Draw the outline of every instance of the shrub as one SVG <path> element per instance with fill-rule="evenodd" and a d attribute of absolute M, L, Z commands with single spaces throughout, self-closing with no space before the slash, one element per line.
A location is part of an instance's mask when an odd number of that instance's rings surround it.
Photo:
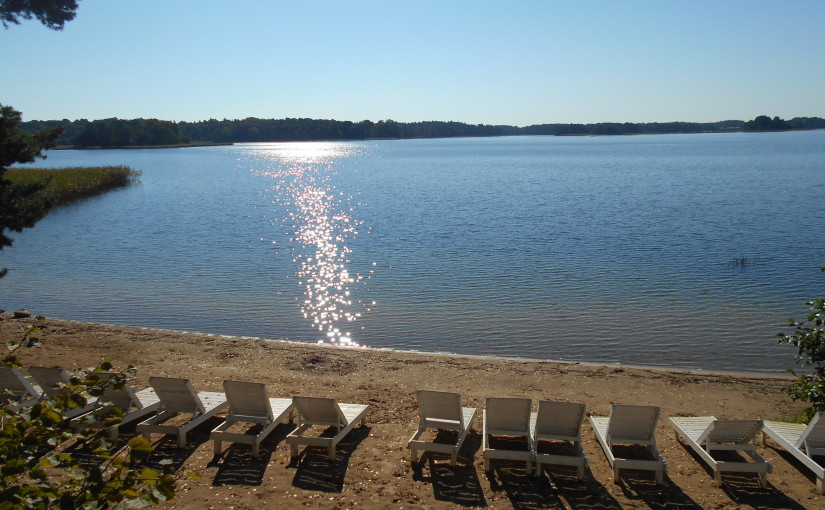
<path fill-rule="evenodd" d="M 131 366 L 120 372 L 112 372 L 113 367 L 107 359 L 96 367 L 73 373 L 71 379 L 54 398 L 41 400 L 34 405 L 17 409 L 10 402 L 0 407 L 0 510 L 26 508 L 94 509 L 115 508 L 135 508 L 169 499 L 174 496 L 175 479 L 172 475 L 139 464 L 153 452 L 149 441 L 140 436 L 133 437 L 125 447 L 119 448 L 117 442 L 106 438 L 104 429 L 75 432 L 66 427 L 64 416 L 66 410 L 85 406 L 88 399 L 101 396 L 108 385 L 122 386 L 136 370 Z M 20 361 L 15 354 L 19 348 L 36 346 L 39 342 L 37 336 L 45 328 L 34 326 L 25 329 L 19 343 L 9 346 L 12 352 L 1 361 L 5 364 L 19 367 Z M 107 426 L 119 423 L 123 413 L 113 409 L 105 418 Z M 65 444 L 83 445 L 84 455 L 74 455 L 66 451 Z M 112 377 L 100 378 L 101 371 L 111 373 Z"/>
<path fill-rule="evenodd" d="M 797 364 L 804 371 L 790 370 L 798 378 L 785 389 L 793 399 L 807 402 L 811 404 L 803 413 L 806 421 L 816 412 L 825 411 L 825 300 L 821 298 L 804 303 L 810 307 L 806 322 L 789 319 L 789 325 L 795 329 L 790 333 L 779 333 L 780 343 L 786 343 L 794 345 L 799 350 L 794 357 Z"/>

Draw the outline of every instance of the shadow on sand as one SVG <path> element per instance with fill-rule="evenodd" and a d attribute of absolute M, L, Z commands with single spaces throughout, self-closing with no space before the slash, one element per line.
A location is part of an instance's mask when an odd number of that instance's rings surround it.
<path fill-rule="evenodd" d="M 343 439 L 337 445 L 335 461 L 329 461 L 326 448 L 305 447 L 298 457 L 292 459 L 288 467 L 297 469 L 292 483 L 293 487 L 330 493 L 340 493 L 343 489 L 344 480 L 350 457 L 360 443 L 369 436 L 371 428 L 367 426 L 361 426 L 354 429 Z M 337 429 L 333 428 L 329 431 L 334 435 Z"/>
<path fill-rule="evenodd" d="M 208 467 L 219 467 L 213 481 L 212 486 L 234 485 L 251 486 L 258 486 L 262 484 L 265 472 L 271 460 L 272 455 L 277 447 L 285 438 L 288 433 L 296 426 L 292 423 L 287 424 L 279 424 L 261 443 L 258 457 L 253 457 L 250 445 L 230 443 L 229 447 L 211 460 Z M 255 434 L 261 426 L 259 425 L 249 430 L 248 433 Z"/>
<path fill-rule="evenodd" d="M 620 510 L 621 506 L 600 483 L 595 480 L 588 468 L 583 479 L 577 479 L 575 468 L 555 467 L 546 468 L 538 478 L 526 472 L 522 462 L 492 461 L 491 470 L 487 475 L 491 489 L 495 492 L 504 491 L 514 509 L 532 510 L 537 509 L 548 509 L 589 508 L 605 510 Z"/>
<path fill-rule="evenodd" d="M 642 500 L 650 508 L 654 510 L 677 510 L 702 509 L 701 505 L 695 501 L 688 495 L 665 474 L 663 483 L 655 484 L 655 476 L 649 471 L 622 470 L 622 476 L 619 484 L 625 496 L 631 500 Z"/>
<path fill-rule="evenodd" d="M 423 453 L 418 463 L 413 465 L 413 480 L 432 484 L 434 497 L 436 500 L 449 502 L 460 506 L 471 507 L 483 507 L 487 505 L 476 470 L 473 464 L 473 458 L 481 446 L 481 436 L 476 433 L 470 433 L 466 438 L 458 457 L 456 466 L 452 467 L 444 457 L 439 455 L 438 463 L 431 453 L 427 452 Z M 440 432 L 435 441 L 444 442 L 455 442 L 454 432 Z"/>
<path fill-rule="evenodd" d="M 782 509 L 801 510 L 806 508 L 790 498 L 770 483 L 770 475 L 768 475 L 768 483 L 766 488 L 760 487 L 757 475 L 749 473 L 737 473 L 723 473 L 722 478 L 722 489 L 731 499 L 734 503 L 756 509 Z M 695 462 L 701 466 L 707 475 L 707 484 L 716 484 L 712 470 L 690 447 L 684 447 Z M 714 458 L 721 456 L 719 460 L 736 461 L 746 461 L 738 452 L 714 452 Z"/>
<path fill-rule="evenodd" d="M 187 434 L 187 443 L 184 448 L 178 448 L 177 443 L 177 437 L 166 435 L 153 445 L 154 450 L 149 457 L 143 464 L 154 469 L 167 472 L 180 470 L 186 461 L 200 445 L 208 441 L 211 430 L 224 420 L 219 417 L 212 417 L 196 427 Z M 157 433 L 151 437 L 156 438 Z"/>

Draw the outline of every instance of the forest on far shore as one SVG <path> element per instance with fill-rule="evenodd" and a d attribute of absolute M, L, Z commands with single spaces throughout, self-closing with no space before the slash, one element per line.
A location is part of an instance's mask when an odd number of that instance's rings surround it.
<path fill-rule="evenodd" d="M 502 125 L 467 124 L 459 122 L 430 121 L 407 123 L 385 120 L 374 122 L 367 120 L 358 122 L 314 119 L 261 119 L 252 117 L 241 120 L 210 120 L 195 122 L 177 122 L 154 119 L 124 119 L 28 121 L 21 124 L 20 129 L 31 133 L 61 125 L 65 129 L 56 142 L 59 146 L 82 148 L 101 147 L 111 148 L 122 147 L 178 145 L 193 143 L 222 143 L 341 140 L 477 137 L 528 135 L 580 136 L 748 131 L 770 131 L 812 129 L 825 129 L 825 119 L 814 117 L 799 117 L 786 121 L 776 117 L 760 116 L 750 121 L 731 120 L 708 123 L 677 122 L 657 123 L 544 124 L 521 127 Z"/>

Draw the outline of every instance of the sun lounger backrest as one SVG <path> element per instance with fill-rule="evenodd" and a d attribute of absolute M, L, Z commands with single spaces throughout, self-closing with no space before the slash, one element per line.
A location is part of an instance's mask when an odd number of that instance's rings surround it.
<path fill-rule="evenodd" d="M 418 390 L 417 393 L 420 415 L 420 423 L 429 427 L 444 428 L 459 430 L 463 430 L 463 415 L 460 394 L 456 393 L 427 390 Z"/>
<path fill-rule="evenodd" d="M 27 397 L 31 397 L 35 398 L 39 397 L 39 393 L 18 368 L 7 365 L 0 365 L 0 392 L 11 393 L 14 400 L 22 401 Z M 0 395 L 0 402 L 5 401 L 9 399 L 9 395 Z"/>
<path fill-rule="evenodd" d="M 229 419 L 235 419 L 238 417 L 243 417 L 249 421 L 249 419 L 258 420 L 268 423 L 274 419 L 266 388 L 263 383 L 248 382 L 225 380 L 223 384 L 226 396 L 229 403 Z"/>
<path fill-rule="evenodd" d="M 543 401 L 539 401 L 535 430 L 537 436 L 545 435 L 562 437 L 579 438 L 581 434 L 581 428 L 586 412 L 586 405 L 582 403 L 564 402 L 541 400 Z"/>
<path fill-rule="evenodd" d="M 94 372 L 86 376 L 94 376 L 100 379 L 100 383 L 107 383 L 103 393 L 98 400 L 101 403 L 107 403 L 108 406 L 120 409 L 127 413 L 133 406 L 141 408 L 142 404 L 137 397 L 133 388 L 129 385 L 125 384 L 119 388 L 116 388 L 114 383 L 108 381 L 116 374 L 104 372 Z"/>
<path fill-rule="evenodd" d="M 60 385 L 69 383 L 70 379 L 68 374 L 63 368 L 55 367 L 31 366 L 29 371 L 34 379 L 41 388 L 46 397 L 52 398 L 58 394 L 61 390 Z"/>
<path fill-rule="evenodd" d="M 173 378 L 153 376 L 148 380 L 160 400 L 160 412 L 193 413 L 191 414 L 204 413 L 206 411 L 190 380 L 183 378 Z"/>
<path fill-rule="evenodd" d="M 654 406 L 644 406 L 613 404 L 610 417 L 607 434 L 611 443 L 634 443 L 643 444 L 655 441 L 655 430 L 661 408 Z"/>
<path fill-rule="evenodd" d="M 530 424 L 530 414 L 532 403 L 531 399 L 527 398 L 497 398 L 494 397 L 486 399 L 486 404 L 485 415 L 486 419 L 485 423 L 488 433 L 499 434 L 529 434 Z"/>
<path fill-rule="evenodd" d="M 825 413 L 821 412 L 815 415 L 809 423 L 806 429 L 800 438 L 796 447 L 799 448 L 804 445 L 805 449 L 809 456 L 814 455 L 825 455 Z M 817 450 L 819 453 L 812 453 Z"/>
<path fill-rule="evenodd" d="M 700 436 L 699 441 L 700 445 L 704 440 L 709 444 L 746 444 L 754 441 L 757 435 L 761 432 L 763 424 L 762 420 L 716 420 L 708 426 L 707 431 Z"/>
<path fill-rule="evenodd" d="M 344 426 L 348 423 L 336 400 L 332 398 L 311 397 L 301 396 L 293 396 L 293 402 L 298 410 L 299 418 L 302 422 L 315 425 L 337 426 L 338 427 Z"/>

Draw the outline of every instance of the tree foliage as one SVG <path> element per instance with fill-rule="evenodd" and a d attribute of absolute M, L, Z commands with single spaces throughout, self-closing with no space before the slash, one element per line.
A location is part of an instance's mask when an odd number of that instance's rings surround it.
<path fill-rule="evenodd" d="M 365 120 L 358 122 L 302 118 L 268 119 L 251 117 L 244 119 L 212 119 L 196 122 L 176 122 L 147 119 L 60 120 L 30 121 L 20 126 L 24 131 L 32 133 L 61 126 L 66 130 L 56 141 L 60 145 L 80 147 L 119 147 L 186 144 L 190 141 L 229 143 L 334 140 L 397 139 L 503 136 L 524 135 L 599 135 L 659 134 L 742 131 L 746 123 L 740 119 L 706 123 L 677 122 L 635 123 L 545 124 L 522 127 L 503 125 L 469 124 L 451 121 L 400 122 L 389 119 L 376 122 Z M 788 121 L 759 117 L 759 126 L 772 126 L 771 129 L 814 129 L 825 128 L 825 119 L 814 117 L 795 118 Z"/>
<path fill-rule="evenodd" d="M 20 408 L 7 402 L 0 406 L 0 509 L 47 508 L 76 509 L 135 508 L 169 499 L 174 496 L 174 476 L 140 465 L 152 452 L 150 442 L 141 436 L 132 437 L 125 447 L 118 447 L 117 441 L 105 438 L 105 430 L 95 429 L 77 433 L 65 427 L 64 412 L 85 406 L 88 399 L 100 397 L 108 386 L 122 387 L 135 370 L 131 366 L 124 371 L 112 372 L 112 364 L 105 360 L 93 369 L 77 371 L 55 397 L 39 400 L 35 405 Z M 20 361 L 15 352 L 22 347 L 33 347 L 39 343 L 38 336 L 46 330 L 42 327 L 34 326 L 24 329 L 21 341 L 10 347 L 13 351 L 1 361 L 5 364 L 19 367 Z M 108 427 L 119 423 L 123 415 L 121 411 L 111 408 L 94 418 L 103 420 Z M 81 445 L 83 454 L 75 454 L 63 446 L 67 444 Z"/>
<path fill-rule="evenodd" d="M 750 121 L 746 122 L 743 126 L 743 131 L 781 131 L 794 129 L 792 125 L 776 115 L 773 119 L 765 115 L 761 115 Z"/>
<path fill-rule="evenodd" d="M 77 0 L 0 0 L 0 20 L 7 29 L 10 24 L 19 24 L 22 18 L 27 20 L 35 18 L 48 28 L 55 30 L 62 30 L 65 23 L 74 19 L 78 5 Z"/>
<path fill-rule="evenodd" d="M 789 324 L 793 329 L 792 333 L 779 333 L 780 343 L 787 343 L 795 346 L 798 351 L 794 357 L 800 370 L 790 370 L 798 378 L 785 389 L 793 399 L 810 403 L 810 407 L 806 411 L 806 420 L 816 412 L 825 411 L 825 299 L 821 298 L 804 303 L 810 308 L 806 320 L 800 321 L 789 319 Z"/>
<path fill-rule="evenodd" d="M 40 184 L 15 185 L 5 178 L 5 172 L 10 165 L 17 163 L 30 163 L 39 158 L 45 158 L 43 151 L 54 146 L 55 140 L 63 130 L 60 126 L 33 133 L 27 133 L 18 128 L 22 121 L 20 112 L 8 106 L 0 105 L 0 250 L 12 244 L 12 239 L 5 234 L 7 230 L 19 232 L 23 229 L 31 227 L 46 214 L 49 204 L 37 197 L 37 192 L 44 186 Z M 1 269 L 0 278 L 5 275 L 6 269 Z"/>
<path fill-rule="evenodd" d="M 121 120 L 116 118 L 88 122 L 75 136 L 70 143 L 79 147 L 111 147 L 153 146 L 183 144 L 189 142 L 189 137 L 180 131 L 179 127 L 175 122 L 152 119 Z"/>

